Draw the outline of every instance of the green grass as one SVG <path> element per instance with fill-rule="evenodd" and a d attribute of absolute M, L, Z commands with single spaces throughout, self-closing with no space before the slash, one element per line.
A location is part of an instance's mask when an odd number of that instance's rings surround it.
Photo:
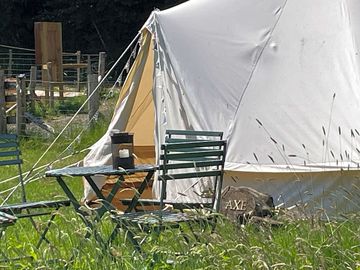
<path fill-rule="evenodd" d="M 52 228 L 49 237 L 52 241 L 52 245 L 43 244 L 38 252 L 34 247 L 36 240 L 34 230 L 29 224 L 22 220 L 7 230 L 0 245 L 2 251 L 11 256 L 33 255 L 34 260 L 24 260 L 7 264 L 10 268 L 20 264 L 24 268 L 53 269 L 62 269 L 74 253 L 75 259 L 70 269 L 359 269 L 360 252 L 359 225 L 360 218 L 356 217 L 345 222 L 334 222 L 328 223 L 320 221 L 315 222 L 301 221 L 278 228 L 260 227 L 253 225 L 238 227 L 225 220 L 221 221 L 217 226 L 215 233 L 211 234 L 207 231 L 200 236 L 200 243 L 193 240 L 191 244 L 187 244 L 178 230 L 168 230 L 158 238 L 153 234 L 144 246 L 148 256 L 144 258 L 135 253 L 131 245 L 125 241 L 125 235 L 121 233 L 109 252 L 102 251 L 93 238 L 80 242 L 85 232 L 85 227 L 71 211 L 63 209 Z M 111 229 L 111 222 L 106 217 L 101 225 L 101 236 L 108 236 Z M 194 229 L 200 232 L 200 227 Z"/>
<path fill-rule="evenodd" d="M 169 230 L 157 237 L 154 232 L 143 246 L 148 256 L 143 257 L 135 252 L 130 243 L 126 241 L 125 233 L 121 233 L 108 252 L 104 252 L 93 238 L 83 241 L 86 228 L 71 207 L 61 209 L 48 235 L 52 245 L 43 243 L 39 250 L 35 249 L 38 236 L 28 219 L 19 219 L 16 225 L 8 228 L 0 241 L 0 258 L 2 253 L 9 257 L 32 255 L 33 259 L 24 259 L 17 261 L 0 263 L 0 269 L 63 269 L 73 255 L 73 260 L 70 269 L 261 269 L 360 269 L 360 215 L 354 215 L 342 220 L 328 222 L 312 217 L 306 220 L 285 221 L 283 226 L 277 228 L 255 225 L 237 226 L 224 219 L 220 219 L 213 234 L 198 227 L 194 228 L 200 239 L 199 243 L 192 236 L 190 244 L 185 242 L 182 233 L 178 230 Z M 93 126 L 62 156 L 74 155 L 64 161 L 54 164 L 54 167 L 60 167 L 81 160 L 84 154 L 73 154 L 89 146 L 101 136 L 107 127 L 107 122 Z M 21 139 L 21 145 L 24 161 L 24 171 L 29 170 L 47 148 L 54 138 L 33 137 Z M 53 179 L 42 178 L 26 186 L 29 200 L 64 198 L 64 193 Z M 54 146 L 39 165 L 46 164 L 56 159 L 82 128 L 74 126 Z M 113 226 L 108 215 L 96 227 L 104 238 L 108 237 Z M 79 200 L 82 195 L 82 181 L 77 178 L 66 179 Z M 16 171 L 9 168 L 0 168 L 0 181 L 15 175 Z M 37 227 L 44 228 L 47 217 L 36 218 Z M 16 180 L 0 185 L 0 191 L 15 185 Z M 20 193 L 18 192 L 11 198 L 12 202 L 20 202 Z M 185 233 L 191 236 L 190 230 L 184 228 Z M 5 198 L 7 194 L 1 194 L 0 201 Z M 136 232 L 139 237 L 145 237 L 142 233 Z M 39 176 L 43 176 L 43 171 L 39 171 Z"/>

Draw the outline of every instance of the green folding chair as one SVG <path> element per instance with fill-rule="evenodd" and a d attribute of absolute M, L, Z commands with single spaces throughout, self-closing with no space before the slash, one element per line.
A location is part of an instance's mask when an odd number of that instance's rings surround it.
<path fill-rule="evenodd" d="M 166 143 L 161 146 L 162 153 L 160 156 L 161 164 L 158 179 L 161 183 L 160 198 L 159 202 L 160 210 L 152 211 L 135 212 L 113 215 L 112 220 L 117 224 L 111 235 L 109 241 L 108 245 L 113 241 L 120 230 L 126 231 L 127 238 L 138 252 L 143 253 L 141 246 L 145 241 L 146 237 L 139 242 L 135 232 L 137 230 L 150 234 L 153 232 L 159 233 L 165 229 L 176 228 L 182 229 L 181 224 L 188 224 L 191 231 L 193 223 L 208 224 L 215 216 L 210 213 L 218 212 L 221 196 L 226 150 L 226 141 L 222 140 L 205 141 L 177 142 Z M 190 179 L 195 179 L 199 180 L 204 178 L 211 180 L 212 186 L 212 195 L 208 204 L 208 212 L 202 211 L 180 211 L 166 210 L 165 204 L 169 203 L 173 205 L 177 203 L 167 199 L 167 185 L 169 181 L 180 181 Z M 185 241 L 189 242 L 189 238 L 184 234 Z M 187 208 L 192 208 L 193 204 L 189 204 Z M 186 203 L 182 203 L 185 209 Z"/>
<path fill-rule="evenodd" d="M 219 131 L 210 131 L 188 130 L 166 130 L 165 135 L 165 144 L 178 143 L 194 142 L 213 141 L 218 141 L 223 139 L 223 132 Z M 134 200 L 130 199 L 122 199 L 121 202 L 124 205 L 129 206 L 128 209 L 135 209 L 135 211 L 140 211 L 145 206 L 156 206 L 160 205 L 160 199 L 138 199 L 136 205 L 134 205 Z M 164 203 L 168 205 L 170 204 L 175 209 L 199 208 L 206 207 L 211 207 L 211 203 L 202 203 L 192 202 L 184 203 L 172 200 L 165 200 Z"/>
<path fill-rule="evenodd" d="M 0 212 L 0 239 L 2 236 L 2 232 L 9 226 L 14 225 L 17 219 L 16 217 L 3 212 Z"/>
<path fill-rule="evenodd" d="M 45 237 L 57 213 L 57 210 L 61 207 L 70 205 L 70 200 L 52 200 L 44 201 L 28 202 L 26 197 L 25 184 L 22 175 L 22 169 L 21 167 L 22 161 L 20 157 L 21 153 L 19 149 L 18 138 L 16 134 L 0 134 L 0 166 L 16 166 L 19 174 L 19 183 L 21 187 L 22 201 L 21 203 L 11 204 L 0 206 L 0 226 L 4 229 L 9 226 L 15 224 L 16 220 L 23 218 L 29 218 L 36 231 L 38 231 L 37 227 L 33 219 L 35 217 L 46 215 L 50 215 L 50 217 L 45 228 L 40 234 L 40 238 L 36 246 L 38 249 L 43 241 L 49 242 L 49 240 Z"/>

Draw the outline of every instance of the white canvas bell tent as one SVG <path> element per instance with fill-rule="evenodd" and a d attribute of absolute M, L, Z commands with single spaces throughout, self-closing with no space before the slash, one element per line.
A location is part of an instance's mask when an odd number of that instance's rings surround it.
<path fill-rule="evenodd" d="M 153 12 L 141 30 L 140 50 L 121 90 L 120 98 L 107 133 L 94 145 L 84 162 L 85 166 L 111 163 L 110 137 L 109 132 L 114 128 L 135 133 L 136 154 L 140 163 L 156 155 L 151 149 L 159 149 L 167 129 L 213 130 L 223 131 L 228 142 L 228 151 L 226 161 L 225 185 L 241 185 L 253 187 L 274 197 L 276 204 L 292 205 L 301 202 L 329 210 L 338 209 L 342 211 L 359 208 L 356 197 L 360 189 L 359 171 L 360 153 L 360 37 L 360 2 L 353 0 L 270 0 L 192 0 L 167 10 Z M 183 186 L 175 183 L 168 186 L 168 197 L 184 200 L 196 200 L 203 186 L 199 184 Z M 103 186 L 104 180 L 99 178 L 98 185 Z M 89 196 L 89 189 L 85 188 L 85 195 Z M 155 195 L 158 185 L 154 184 Z"/>

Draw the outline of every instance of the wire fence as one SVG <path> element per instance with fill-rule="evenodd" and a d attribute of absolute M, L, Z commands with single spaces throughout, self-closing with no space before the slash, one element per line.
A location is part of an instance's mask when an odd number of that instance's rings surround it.
<path fill-rule="evenodd" d="M 86 78 L 87 74 L 98 74 L 99 58 L 99 54 L 82 54 L 80 50 L 73 53 L 67 52 L 63 52 L 62 57 L 64 67 L 63 72 L 63 82 L 69 85 L 76 85 L 82 87 L 86 86 Z M 28 78 L 30 75 L 31 66 L 36 66 L 36 59 L 35 50 L 32 49 L 0 45 L 0 69 L 4 70 L 6 77 L 15 77 L 20 74 L 25 74 Z M 66 68 L 67 65 L 72 64 L 78 64 L 81 63 L 86 64 L 86 68 Z M 41 74 L 39 71 L 37 78 L 41 80 Z"/>
<path fill-rule="evenodd" d="M 24 48 L 4 45 L 0 44 L 0 70 L 4 76 L 5 80 L 4 85 L 4 89 L 12 89 L 12 95 L 16 95 L 16 77 L 21 74 L 24 74 L 23 78 L 32 103 L 36 101 L 42 108 L 42 104 L 53 106 L 53 102 L 57 100 L 61 101 L 73 98 L 83 100 L 82 96 L 88 95 L 89 82 L 89 75 L 96 74 L 98 75 L 97 81 L 103 78 L 107 70 L 105 62 L 105 53 L 93 54 L 82 54 L 80 50 L 74 53 L 68 52 L 63 52 L 63 81 L 55 79 L 53 80 L 51 64 L 40 65 L 36 65 L 36 57 L 34 49 Z M 105 95 L 109 96 L 113 95 L 115 87 L 121 87 L 139 50 L 139 42 L 133 44 L 125 57 L 119 63 L 124 64 L 124 68 L 118 67 L 111 67 L 112 73 L 105 76 L 105 80 L 102 84 L 103 87 L 111 87 L 110 91 Z M 6 99 L 6 113 L 10 112 L 14 113 L 13 104 Z M 72 109 L 61 108 L 61 113 L 69 114 L 75 111 Z M 8 96 L 5 99 L 13 98 Z"/>
<path fill-rule="evenodd" d="M 74 108 L 70 108 L 70 104 L 66 104 L 65 109 L 58 118 L 52 118 L 45 115 L 44 119 L 55 127 L 55 132 L 52 134 L 44 131 L 40 132 L 37 128 L 36 132 L 32 133 L 31 129 L 27 129 L 26 133 L 21 134 L 20 138 L 25 141 L 29 138 L 43 140 L 46 135 L 48 140 L 36 147 L 41 148 L 42 155 L 36 158 L 36 162 L 32 159 L 28 161 L 30 164 L 28 171 L 24 174 L 25 183 L 29 183 L 41 179 L 43 172 L 56 163 L 64 161 L 74 155 L 86 151 L 84 148 L 78 149 L 80 141 L 101 114 L 103 118 L 97 123 L 106 124 L 102 127 L 106 130 L 108 121 L 110 121 L 122 83 L 126 77 L 135 58 L 139 50 L 138 35 L 113 65 L 99 83 L 96 82 L 95 87 L 92 92 L 87 91 L 73 95 L 70 103 L 74 103 Z M 15 176 L 4 177 L 0 177 L 0 204 L 6 204 L 8 200 L 18 188 Z M 35 90 L 40 101 L 36 103 L 38 107 L 50 100 L 39 92 L 46 90 L 46 85 L 57 82 L 41 80 L 41 71 L 39 68 L 36 72 L 35 80 L 31 81 L 37 86 Z M 87 105 L 91 100 L 101 90 L 102 94 L 100 96 L 100 107 L 97 113 L 92 116 L 81 114 L 81 110 L 88 111 Z M 75 54 L 63 54 L 67 61 L 79 62 L 79 53 Z M 29 89 L 31 75 L 26 71 L 31 69 L 31 63 L 22 70 L 25 74 L 29 74 L 25 80 Z M 96 58 L 92 64 L 93 59 L 91 55 L 84 55 L 84 58 L 91 60 L 92 74 L 97 68 Z M 9 63 L 5 61 L 0 62 L 0 69 L 2 68 L 7 72 L 15 69 L 6 69 Z M 110 82 L 109 78 L 111 74 L 115 74 L 110 81 L 113 81 L 112 87 L 101 87 L 106 82 Z M 118 67 L 121 71 L 116 73 L 116 67 L 122 59 L 125 63 L 124 68 Z M 33 63 L 35 62 L 34 53 L 25 49 L 22 54 L 29 54 L 29 58 L 33 57 Z M 52 147 L 57 149 L 49 155 L 56 155 L 51 159 L 47 159 L 46 156 Z M 54 86 L 54 95 L 58 95 L 60 89 Z M 14 50 L 14 48 L 2 47 L 0 45 L 0 50 Z M 87 145 L 82 142 L 81 147 L 87 147 L 91 145 Z M 67 89 L 64 86 L 64 97 Z M 77 102 L 73 102 L 74 98 L 79 99 Z M 65 103 L 57 102 L 59 106 Z M 43 109 L 49 109 L 45 105 Z M 95 136 L 100 136 L 103 134 L 99 134 Z M 94 129 L 99 131 L 99 128 Z M 14 132 L 13 129 L 10 133 Z M 43 162 L 41 161 L 46 158 Z"/>

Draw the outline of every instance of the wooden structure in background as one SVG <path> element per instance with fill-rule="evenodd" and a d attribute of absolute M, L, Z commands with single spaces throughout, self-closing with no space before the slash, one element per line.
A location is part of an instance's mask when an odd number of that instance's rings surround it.
<path fill-rule="evenodd" d="M 26 126 L 30 122 L 26 115 L 26 110 L 28 105 L 32 106 L 31 94 L 27 94 L 26 82 L 25 84 L 26 79 L 25 75 L 20 75 L 16 78 L 4 78 L 4 71 L 0 69 L 0 133 L 7 134 L 7 124 L 16 124 L 16 131 L 19 136 L 25 134 Z"/>
<path fill-rule="evenodd" d="M 5 96 L 4 77 L 4 71 L 2 70 L 0 70 L 0 133 L 5 133 L 7 132 L 6 113 L 6 105 Z"/>
<path fill-rule="evenodd" d="M 25 113 L 26 109 L 26 96 L 27 92 L 25 80 L 26 78 L 24 74 L 22 75 L 17 76 L 16 81 L 16 133 L 19 135 L 25 135 L 26 125 Z"/>
<path fill-rule="evenodd" d="M 16 129 L 17 133 L 21 135 L 25 133 L 26 123 L 29 123 L 25 116 L 26 109 L 27 103 L 30 99 L 30 95 L 27 95 L 27 91 L 25 83 L 25 75 L 19 75 L 16 79 L 12 78 L 5 79 L 3 70 L 0 70 L 0 133 L 6 134 L 7 130 L 7 124 L 16 124 Z"/>
<path fill-rule="evenodd" d="M 90 74 L 92 75 L 87 75 L 87 95 L 90 96 L 91 94 L 91 97 L 88 102 L 88 114 L 89 120 L 93 120 L 92 119 L 95 115 L 99 109 L 100 103 L 100 91 L 95 91 L 97 92 L 93 93 L 96 88 L 97 84 L 98 84 L 97 79 L 97 75 L 95 74 Z"/>
<path fill-rule="evenodd" d="M 51 64 L 51 69 L 49 74 L 49 69 L 43 69 L 42 74 L 42 81 L 47 82 L 63 82 L 63 69 L 62 46 L 62 27 L 61 23 L 55 22 L 35 22 L 34 28 L 35 40 L 35 52 L 36 64 L 47 67 L 50 62 Z M 60 97 L 63 97 L 62 86 L 60 86 Z M 49 88 L 49 85 L 45 85 L 45 88 Z"/>

